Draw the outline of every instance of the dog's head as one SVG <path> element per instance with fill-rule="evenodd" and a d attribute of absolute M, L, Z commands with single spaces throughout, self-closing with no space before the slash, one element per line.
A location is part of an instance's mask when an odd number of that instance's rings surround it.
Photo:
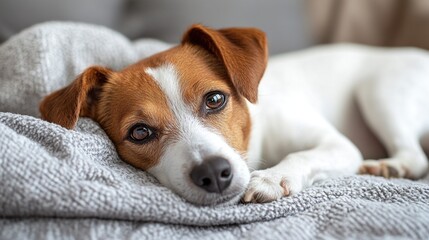
<path fill-rule="evenodd" d="M 114 143 L 121 158 L 136 167 L 147 171 L 156 177 L 160 182 L 191 202 L 198 204 L 219 204 L 237 200 L 246 187 L 249 180 L 249 172 L 245 160 L 250 134 L 251 122 L 245 99 L 253 103 L 257 100 L 257 89 L 267 63 L 267 49 L 265 34 L 257 29 L 245 28 L 234 28 L 213 30 L 200 25 L 194 25 L 185 33 L 181 44 L 173 48 L 145 59 L 118 72 L 97 66 L 88 68 L 70 85 L 47 96 L 39 106 L 43 118 L 68 128 L 73 128 L 79 116 L 90 117 L 99 123 Z"/>

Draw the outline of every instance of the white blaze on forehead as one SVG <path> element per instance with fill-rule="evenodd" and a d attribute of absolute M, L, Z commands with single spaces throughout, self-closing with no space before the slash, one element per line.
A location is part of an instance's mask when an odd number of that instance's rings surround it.
<path fill-rule="evenodd" d="M 172 64 L 166 64 L 156 68 L 148 68 L 145 72 L 150 75 L 159 86 L 164 93 L 168 101 L 168 103 L 178 124 L 179 136 L 180 140 L 186 145 L 188 157 L 194 158 L 197 162 L 208 155 L 214 154 L 226 143 L 218 145 L 217 141 L 225 142 L 223 138 L 213 129 L 204 126 L 198 117 L 193 112 L 191 107 L 187 105 L 183 99 L 179 76 L 176 70 Z"/>
<path fill-rule="evenodd" d="M 182 92 L 179 85 L 179 78 L 177 72 L 174 67 L 170 64 L 166 64 L 156 68 L 148 68 L 145 72 L 150 75 L 153 79 L 158 85 L 167 97 L 169 104 L 174 115 L 180 120 L 179 118 L 185 114 L 191 114 L 190 110 L 183 100 L 182 96 Z"/>

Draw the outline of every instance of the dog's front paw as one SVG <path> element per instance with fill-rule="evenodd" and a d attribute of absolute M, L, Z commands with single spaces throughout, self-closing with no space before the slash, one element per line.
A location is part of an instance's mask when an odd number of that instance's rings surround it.
<path fill-rule="evenodd" d="M 296 178 L 289 177 L 283 174 L 280 174 L 273 171 L 267 170 L 259 170 L 251 173 L 251 177 L 250 182 L 246 191 L 242 199 L 243 202 L 248 203 L 250 202 L 255 203 L 264 203 L 274 201 L 284 196 L 288 196 L 296 192 L 300 191 L 303 187 L 299 183 Z"/>

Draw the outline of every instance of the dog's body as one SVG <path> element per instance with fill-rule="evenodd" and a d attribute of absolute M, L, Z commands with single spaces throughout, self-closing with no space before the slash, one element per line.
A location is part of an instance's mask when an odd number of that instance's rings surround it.
<path fill-rule="evenodd" d="M 277 183 L 283 178 L 287 178 L 289 189 L 292 193 L 300 191 L 303 187 L 311 185 L 316 180 L 337 175 L 356 173 L 361 166 L 360 172 L 389 177 L 398 177 L 419 178 L 426 172 L 428 165 L 426 157 L 420 146 L 420 141 L 429 137 L 429 114 L 426 110 L 429 106 L 429 54 L 422 50 L 407 48 L 391 50 L 353 45 L 332 45 L 313 49 L 298 53 L 274 57 L 270 61 L 260 85 L 258 105 L 252 108 L 253 135 L 249 150 L 249 163 L 252 169 L 267 169 L 252 173 L 251 188 L 264 195 L 261 201 L 273 200 L 282 196 L 283 190 Z M 252 190 L 245 197 L 245 201 L 252 201 Z M 429 150 L 429 143 L 424 143 L 426 150 Z M 391 159 L 373 161 L 390 157 Z M 362 159 L 367 159 L 362 166 Z"/>
<path fill-rule="evenodd" d="M 121 157 L 132 165 L 150 172 L 163 184 L 192 202 L 199 204 L 216 204 L 236 202 L 241 196 L 245 202 L 267 202 L 298 192 L 314 182 L 329 177 L 360 172 L 389 177 L 419 178 L 427 171 L 428 163 L 420 143 L 429 137 L 429 113 L 425 110 L 429 104 L 429 54 L 415 49 L 388 50 L 347 45 L 325 47 L 300 53 L 274 57 L 270 60 L 261 84 L 259 84 L 267 62 L 265 35 L 256 29 L 227 29 L 216 31 L 198 25 L 191 28 L 185 35 L 181 45 L 146 59 L 119 72 L 100 67 L 93 67 L 87 70 L 71 85 L 48 96 L 40 105 L 43 118 L 71 129 L 79 116 L 90 117 L 99 123 L 113 141 Z M 390 158 L 379 161 L 367 160 L 381 158 Z"/>

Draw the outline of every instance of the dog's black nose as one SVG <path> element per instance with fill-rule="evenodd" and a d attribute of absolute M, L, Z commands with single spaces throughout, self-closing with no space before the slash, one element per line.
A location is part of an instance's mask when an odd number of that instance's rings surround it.
<path fill-rule="evenodd" d="M 215 192 L 220 193 L 227 188 L 230 184 L 233 176 L 230 163 L 225 159 L 217 157 L 217 158 L 206 159 L 203 163 L 193 168 L 190 175 L 192 180 L 194 184 L 208 192 Z"/>

